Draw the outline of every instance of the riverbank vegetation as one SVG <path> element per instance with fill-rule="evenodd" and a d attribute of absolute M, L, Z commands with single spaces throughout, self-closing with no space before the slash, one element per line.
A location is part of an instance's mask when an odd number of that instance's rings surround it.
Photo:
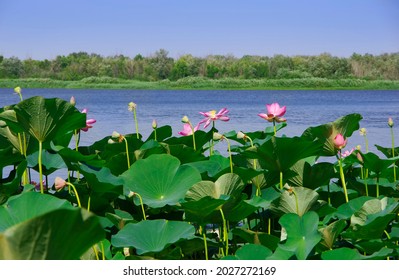
<path fill-rule="evenodd" d="M 291 56 L 276 55 L 272 57 L 262 56 L 245 56 L 238 58 L 228 55 L 211 55 L 204 57 L 197 57 L 187 54 L 175 59 L 168 56 L 168 52 L 162 49 L 147 57 L 138 54 L 133 58 L 121 55 L 108 57 L 82 52 L 59 56 L 52 60 L 37 60 L 29 59 L 21 60 L 15 57 L 7 58 L 0 56 L 0 87 L 13 87 L 17 86 L 43 88 L 121 88 L 144 89 L 276 89 L 399 89 L 399 53 L 386 54 L 375 56 L 367 54 L 363 55 L 355 54 L 348 58 L 336 57 L 326 53 L 315 56 Z"/>

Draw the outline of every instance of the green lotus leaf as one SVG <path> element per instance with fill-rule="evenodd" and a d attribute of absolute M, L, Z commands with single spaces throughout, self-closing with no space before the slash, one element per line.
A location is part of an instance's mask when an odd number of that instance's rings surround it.
<path fill-rule="evenodd" d="M 16 153 L 10 145 L 9 147 L 4 149 L 0 149 L 0 169 L 1 169 L 7 166 L 11 166 L 20 162 L 24 160 L 23 156 L 19 153 Z"/>
<path fill-rule="evenodd" d="M 70 138 L 66 137 L 66 135 L 71 135 L 73 131 L 82 128 L 86 126 L 86 114 L 81 113 L 73 106 L 68 102 L 57 98 L 47 99 L 40 96 L 36 96 L 25 100 L 16 105 L 14 108 L 16 115 L 18 121 L 24 129 L 25 132 L 27 132 L 39 141 L 43 143 L 57 140 L 65 146 L 69 144 Z"/>
<path fill-rule="evenodd" d="M 224 260 L 234 260 L 232 259 L 239 260 L 265 260 L 270 257 L 272 256 L 272 251 L 266 247 L 256 244 L 247 244 L 237 250 L 235 254 L 235 256 L 228 256 L 221 259 Z"/>
<path fill-rule="evenodd" d="M 365 256 L 360 253 L 355 249 L 353 249 L 342 247 L 344 248 L 340 248 L 333 250 L 329 250 L 322 253 L 322 259 L 325 260 L 381 260 L 385 259 L 393 253 L 393 249 L 383 248 L 379 251 L 374 253 L 374 254 L 367 256 Z"/>
<path fill-rule="evenodd" d="M 200 130 L 199 130 L 195 132 L 195 139 L 197 150 L 199 151 L 203 150 L 203 148 L 213 137 L 213 130 L 211 130 L 207 132 Z M 182 144 L 189 147 L 193 148 L 193 138 L 191 134 L 190 136 L 176 137 L 172 137 L 165 140 L 165 144 L 166 143 L 170 145 L 177 145 Z"/>
<path fill-rule="evenodd" d="M 204 197 L 209 196 L 215 199 L 219 199 L 223 196 L 228 196 L 232 198 L 237 198 L 241 193 L 244 187 L 244 185 L 240 177 L 233 173 L 229 173 L 223 175 L 217 179 L 214 183 L 210 181 L 202 181 L 192 186 L 189 190 L 186 195 L 186 199 L 191 200 L 198 200 Z"/>
<path fill-rule="evenodd" d="M 121 177 L 123 181 L 124 187 L 130 191 L 140 194 L 144 203 L 151 207 L 156 208 L 162 207 L 166 205 L 175 205 L 182 199 L 183 199 L 187 191 L 195 184 L 201 180 L 200 173 L 194 168 L 189 166 L 181 165 L 179 160 L 171 155 L 162 154 L 160 155 L 152 155 L 146 159 L 139 160 L 134 163 L 131 168 L 122 174 Z"/>
<path fill-rule="evenodd" d="M 206 157 L 201 153 L 197 151 L 196 151 L 191 147 L 181 144 L 174 145 L 164 144 L 167 145 L 167 149 L 169 154 L 179 159 L 179 161 L 183 164 L 191 163 L 193 162 L 202 161 L 206 160 Z"/>
<path fill-rule="evenodd" d="M 315 127 L 311 127 L 305 130 L 302 136 L 310 140 L 316 140 L 323 145 L 323 151 L 318 155 L 323 156 L 334 156 L 337 154 L 337 150 L 334 145 L 334 139 L 337 134 L 341 134 L 345 137 L 350 137 L 353 133 L 359 129 L 359 123 L 362 118 L 360 114 L 353 113 L 340 118 L 332 122 Z"/>
<path fill-rule="evenodd" d="M 167 125 L 159 127 L 156 130 L 156 140 L 157 142 L 161 142 L 168 138 L 172 136 L 172 130 L 171 126 Z M 147 139 L 146 142 L 151 139 L 155 140 L 155 134 L 154 130 L 153 130 Z"/>
<path fill-rule="evenodd" d="M 297 258 L 301 260 L 305 260 L 312 250 L 319 242 L 321 240 L 321 236 L 318 230 L 319 217 L 316 212 L 310 212 L 306 213 L 301 217 L 296 214 L 292 213 L 288 213 L 281 217 L 279 221 L 282 227 L 286 229 L 287 234 L 287 238 L 285 243 L 280 245 L 281 248 L 290 251 L 294 252 Z"/>
<path fill-rule="evenodd" d="M 311 189 L 315 189 L 318 187 L 328 184 L 335 173 L 334 168 L 334 164 L 327 162 L 323 162 L 312 165 L 304 160 L 300 160 L 291 168 L 297 175 L 293 177 L 288 180 L 289 184 L 294 186 L 310 188 Z"/>
<path fill-rule="evenodd" d="M 209 157 L 209 160 L 197 161 L 186 164 L 196 168 L 200 173 L 206 173 L 209 177 L 214 178 L 219 173 L 230 168 L 230 163 L 229 159 L 220 155 L 213 155 Z"/>
<path fill-rule="evenodd" d="M 67 168 L 67 166 L 64 161 L 63 159 L 58 153 L 50 152 L 47 150 L 43 150 L 42 153 L 42 161 L 43 173 L 44 175 L 48 175 L 60 169 Z M 28 166 L 33 168 L 38 171 L 39 170 L 38 165 L 38 157 L 39 151 L 37 151 L 27 156 Z"/>
<path fill-rule="evenodd" d="M 67 147 L 57 146 L 52 145 L 52 149 L 58 153 L 62 158 L 68 168 L 68 170 L 74 170 L 76 171 L 75 165 L 72 163 L 79 163 L 87 165 L 93 167 L 100 168 L 104 166 L 105 162 L 104 160 L 100 159 L 98 155 L 96 154 L 87 155 L 83 155 L 81 152 L 71 149 Z"/>
<path fill-rule="evenodd" d="M 265 169 L 275 172 L 284 172 L 291 168 L 295 163 L 302 159 L 307 158 L 311 156 L 316 156 L 320 153 L 322 145 L 314 141 L 311 141 L 304 137 L 295 137 L 291 138 L 285 137 L 273 137 L 268 141 L 258 147 L 257 151 L 256 156 L 259 160 L 260 165 Z"/>
<path fill-rule="evenodd" d="M 188 221 L 197 223 L 201 225 L 205 225 L 207 223 L 217 222 L 220 218 L 220 214 L 219 211 L 226 202 L 228 198 L 227 196 L 222 199 L 215 199 L 209 196 L 205 196 L 197 200 L 193 200 L 180 203 L 185 212 L 185 219 Z M 215 211 L 218 211 L 216 215 L 215 216 Z"/>
<path fill-rule="evenodd" d="M 351 226 L 344 234 L 344 236 L 354 239 L 365 239 L 365 240 L 381 238 L 387 226 L 396 216 L 396 212 L 399 207 L 399 203 L 391 199 L 386 198 L 380 199 L 382 200 L 377 199 L 367 200 L 364 204 L 359 210 L 352 215 L 351 220 Z"/>
<path fill-rule="evenodd" d="M 170 245 L 184 239 L 191 239 L 195 237 L 195 230 L 194 226 L 188 223 L 179 221 L 157 220 L 145 220 L 135 224 L 128 224 L 115 235 L 111 239 L 111 244 L 116 247 L 134 247 L 139 255 L 151 252 L 160 252 Z"/>
<path fill-rule="evenodd" d="M 355 212 L 359 211 L 366 201 L 373 199 L 374 198 L 370 197 L 363 196 L 351 200 L 347 203 L 340 205 L 335 212 L 332 213 L 327 215 L 324 219 L 324 223 L 328 223 L 331 219 L 343 219 L 345 220 L 351 218 L 351 217 Z"/>
<path fill-rule="evenodd" d="M 263 232 L 253 231 L 248 229 L 240 228 L 234 228 L 232 231 L 234 235 L 238 236 L 245 240 L 246 242 L 254 244 L 259 244 L 264 246 L 268 248 L 273 251 L 277 248 L 279 241 L 280 241 L 278 237 Z"/>
<path fill-rule="evenodd" d="M 320 232 L 322 236 L 322 239 L 321 244 L 331 250 L 332 249 L 335 242 L 339 235 L 344 229 L 347 225 L 346 221 L 344 220 L 339 220 L 332 223 L 326 227 L 320 229 Z"/>
<path fill-rule="evenodd" d="M 303 216 L 306 212 L 312 209 L 312 207 L 316 205 L 319 196 L 317 192 L 313 190 L 307 188 L 299 187 L 291 187 L 293 190 L 293 192 L 285 191 L 276 200 L 272 202 L 271 206 L 271 210 L 279 214 L 291 213 L 295 213 L 299 215 L 299 216 Z"/>
<path fill-rule="evenodd" d="M 51 195 L 46 194 L 42 194 L 34 192 L 26 192 L 19 195 L 13 196 L 3 205 L 0 208 L 0 232 L 4 231 L 8 228 L 17 224 L 57 209 L 72 209 L 74 208 L 68 201 L 56 198 Z"/>
<path fill-rule="evenodd" d="M 8 197 L 17 193 L 20 191 L 20 185 L 22 176 L 26 169 L 27 165 L 26 161 L 22 161 L 17 167 L 15 170 L 10 171 L 8 178 L 4 179 L 0 179 L 0 205 L 4 203 L 8 198 Z"/>
<path fill-rule="evenodd" d="M 123 182 L 121 178 L 113 175 L 108 168 L 104 167 L 98 170 L 89 167 L 85 165 L 76 165 L 76 167 L 79 171 L 83 175 L 87 182 L 87 186 L 88 186 L 92 194 L 109 194 L 113 197 L 117 197 L 123 193 L 123 187 L 122 189 Z"/>
<path fill-rule="evenodd" d="M 371 171 L 376 172 L 374 173 L 379 174 L 385 170 L 390 166 L 396 161 L 399 160 L 398 156 L 393 158 L 385 159 L 381 159 L 375 154 L 371 152 L 365 154 L 361 154 L 364 161 L 364 168 L 366 168 Z"/>
<path fill-rule="evenodd" d="M 15 260 L 26 260 L 30 259 L 39 260 L 49 259 L 54 260 L 66 260 L 79 259 L 82 254 L 94 244 L 105 237 L 104 231 L 100 225 L 96 216 L 83 209 L 74 208 L 76 209 L 63 209 L 53 210 L 42 215 L 26 220 L 11 227 L 0 233 L 0 259 Z M 32 208 L 31 211 L 35 212 L 36 208 Z"/>

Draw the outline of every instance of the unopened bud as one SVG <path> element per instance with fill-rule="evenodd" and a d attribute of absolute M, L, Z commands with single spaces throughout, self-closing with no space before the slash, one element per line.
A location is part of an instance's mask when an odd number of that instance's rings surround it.
<path fill-rule="evenodd" d="M 74 106 L 76 105 L 76 101 L 73 95 L 70 99 L 70 103 L 73 107 Z"/>
<path fill-rule="evenodd" d="M 67 183 L 66 182 L 65 180 L 59 177 L 56 177 L 55 180 L 55 189 L 58 191 L 65 187 Z"/>
<path fill-rule="evenodd" d="M 217 141 L 223 139 L 224 137 L 222 134 L 215 132 L 213 134 L 213 140 Z"/>
<path fill-rule="evenodd" d="M 152 128 L 155 129 L 157 128 L 157 121 L 154 119 L 152 122 Z"/>
<path fill-rule="evenodd" d="M 15 87 L 14 90 L 14 92 L 20 95 L 21 93 L 21 87 L 17 86 L 19 87 Z"/>
<path fill-rule="evenodd" d="M 189 118 L 186 116 L 185 116 L 181 119 L 182 123 L 189 123 Z"/>
<path fill-rule="evenodd" d="M 128 105 L 128 110 L 132 112 L 133 111 L 137 108 L 137 104 L 133 102 L 130 102 Z"/>
<path fill-rule="evenodd" d="M 393 119 L 391 117 L 388 119 L 388 123 L 389 127 L 393 127 L 394 125 Z"/>
<path fill-rule="evenodd" d="M 114 130 L 111 137 L 115 139 L 118 139 L 121 135 L 121 134 L 115 131 Z"/>
<path fill-rule="evenodd" d="M 246 135 L 241 131 L 240 130 L 237 134 L 237 138 L 240 139 L 245 139 Z"/>
<path fill-rule="evenodd" d="M 366 128 L 362 128 L 359 130 L 359 134 L 362 136 L 366 136 L 367 132 Z"/>

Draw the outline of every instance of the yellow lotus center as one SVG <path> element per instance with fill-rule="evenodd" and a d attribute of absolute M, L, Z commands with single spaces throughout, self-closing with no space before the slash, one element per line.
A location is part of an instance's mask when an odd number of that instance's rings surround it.
<path fill-rule="evenodd" d="M 210 114 L 211 118 L 214 118 L 216 115 L 216 110 L 212 110 L 208 112 Z"/>

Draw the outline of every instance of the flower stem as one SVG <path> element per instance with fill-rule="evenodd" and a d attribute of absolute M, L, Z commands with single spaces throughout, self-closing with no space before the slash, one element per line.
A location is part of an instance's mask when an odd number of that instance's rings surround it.
<path fill-rule="evenodd" d="M 222 208 L 219 209 L 220 211 L 223 223 L 223 237 L 225 244 L 225 251 L 224 255 L 227 256 L 228 254 L 228 245 L 229 247 L 228 240 L 227 224 L 226 222 Z"/>
<path fill-rule="evenodd" d="M 138 124 L 136 110 L 134 107 L 134 111 L 133 109 L 135 123 L 136 133 L 137 139 L 139 139 L 139 133 Z"/>
<path fill-rule="evenodd" d="M 277 133 L 275 120 L 273 119 L 274 135 L 275 136 L 276 136 L 276 132 Z"/>
<path fill-rule="evenodd" d="M 157 141 L 157 130 L 158 129 L 154 128 L 154 140 Z"/>
<path fill-rule="evenodd" d="M 75 187 L 72 183 L 68 182 L 66 182 L 67 185 L 71 187 L 72 187 L 73 190 L 77 200 L 78 206 L 80 208 L 81 208 L 81 204 L 79 196 L 77 191 Z"/>
<path fill-rule="evenodd" d="M 205 259 L 208 260 L 208 252 L 207 243 L 206 232 L 206 228 L 205 231 L 203 229 L 201 225 L 200 227 L 200 234 L 202 234 L 204 241 L 204 247 L 205 255 Z"/>
<path fill-rule="evenodd" d="M 125 140 L 125 145 L 127 160 L 128 170 L 130 167 L 130 161 L 129 152 L 127 139 L 124 137 L 123 138 L 124 142 Z"/>
<path fill-rule="evenodd" d="M 376 187 L 376 196 L 378 199 L 379 195 L 379 177 L 377 174 Z"/>
<path fill-rule="evenodd" d="M 134 194 L 137 195 L 140 201 L 141 209 L 142 209 L 143 219 L 146 220 L 146 216 L 144 207 L 142 198 L 140 194 L 136 193 Z"/>
<path fill-rule="evenodd" d="M 225 137 L 223 138 L 227 140 L 226 141 L 228 146 L 229 157 L 230 161 L 230 168 L 232 174 L 233 172 L 233 166 L 232 157 L 231 148 L 230 141 Z"/>
<path fill-rule="evenodd" d="M 280 171 L 280 189 L 283 189 L 283 172 Z"/>
<path fill-rule="evenodd" d="M 344 192 L 346 203 L 349 202 L 347 190 L 345 179 L 344 173 L 343 170 L 342 161 L 342 157 L 341 157 L 338 159 L 340 171 L 340 176 L 342 184 L 344 191 Z"/>
<path fill-rule="evenodd" d="M 213 151 L 214 143 L 213 137 L 211 140 L 210 155 L 211 156 L 213 155 Z M 215 122 L 213 120 L 212 125 L 212 132 L 214 133 L 215 126 Z"/>
<path fill-rule="evenodd" d="M 190 121 L 189 124 L 192 131 L 193 143 L 193 147 L 196 152 L 196 148 L 195 133 L 194 128 L 192 124 L 191 123 Z"/>
<path fill-rule="evenodd" d="M 40 191 L 43 195 L 44 192 L 43 179 L 42 160 L 42 143 L 43 142 L 39 141 L 39 153 L 38 157 L 39 173 L 40 190 Z"/>
<path fill-rule="evenodd" d="M 392 146 L 392 157 L 395 157 L 394 141 L 394 139 L 393 126 L 392 128 L 391 126 L 390 130 L 391 130 Z M 394 182 L 396 182 L 396 165 L 394 162 L 393 166 L 393 170 Z"/>

